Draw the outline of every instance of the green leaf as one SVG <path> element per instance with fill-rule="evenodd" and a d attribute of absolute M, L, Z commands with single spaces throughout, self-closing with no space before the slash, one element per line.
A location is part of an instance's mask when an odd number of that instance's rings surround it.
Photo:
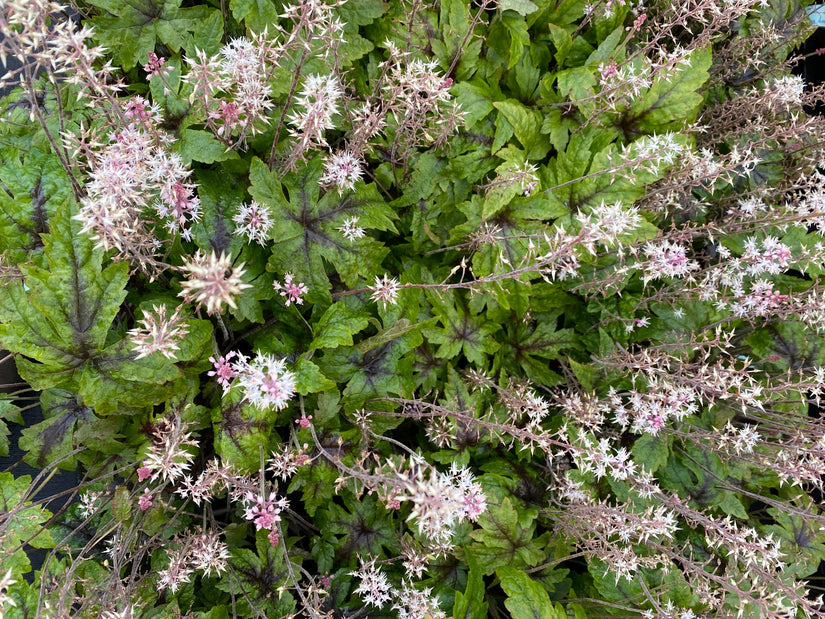
<path fill-rule="evenodd" d="M 530 0 L 501 0 L 498 5 L 501 10 L 512 10 L 523 16 L 528 15 L 538 10 L 539 7 Z"/>
<path fill-rule="evenodd" d="M 326 533 L 338 536 L 336 546 L 338 553 L 346 559 L 367 556 L 383 556 L 387 551 L 394 552 L 397 545 L 397 534 L 392 517 L 379 501 L 376 494 L 362 496 L 358 501 L 349 495 L 344 497 L 344 506 L 330 502 L 327 513 L 323 515 L 323 529 Z"/>
<path fill-rule="evenodd" d="M 26 281 L 7 284 L 0 298 L 0 345 L 18 354 L 17 365 L 21 375 L 34 389 L 61 388 L 82 395 L 86 405 L 93 406 L 101 415 L 113 412 L 119 404 L 145 406 L 161 401 L 171 394 L 162 387 L 168 382 L 180 377 L 180 372 L 171 361 L 158 355 L 136 360 L 129 340 L 116 339 L 110 344 L 109 331 L 126 293 L 129 265 L 123 261 L 102 269 L 102 252 L 93 248 L 93 241 L 80 232 L 80 223 L 71 217 L 72 212 L 68 204 L 61 207 L 49 223 L 50 233 L 43 236 L 45 261 L 48 268 L 20 265 Z"/>
<path fill-rule="evenodd" d="M 381 0 L 360 0 L 356 2 L 345 3 L 337 8 L 338 15 L 344 23 L 362 26 L 369 25 L 384 14 L 387 8 L 387 4 Z"/>
<path fill-rule="evenodd" d="M 528 159 L 541 159 L 546 155 L 550 148 L 549 140 L 540 133 L 541 123 L 541 118 L 538 111 L 530 109 L 518 101 L 509 100 L 493 102 L 493 106 L 504 116 L 513 128 L 514 134 L 524 148 Z"/>
<path fill-rule="evenodd" d="M 482 527 L 471 532 L 471 538 L 476 541 L 471 545 L 470 550 L 475 556 L 483 573 L 488 574 L 503 566 L 509 566 L 519 568 L 538 564 L 544 557 L 543 549 L 549 536 L 549 532 L 539 537 L 534 536 L 537 513 L 535 508 L 516 510 L 510 498 L 505 496 L 500 505 L 488 505 L 487 511 L 479 517 L 478 524 Z"/>
<path fill-rule="evenodd" d="M 282 183 L 277 172 L 270 172 L 263 162 L 255 157 L 250 167 L 251 195 L 257 201 L 270 207 L 275 222 L 271 234 L 275 242 L 268 265 L 270 271 L 281 272 L 284 265 L 289 265 L 297 280 L 307 283 L 310 289 L 309 298 L 314 294 L 321 299 L 329 299 L 330 280 L 327 273 L 328 265 L 335 269 L 346 286 L 354 287 L 362 280 L 370 281 L 383 272 L 381 263 L 388 250 L 379 242 L 368 236 L 351 241 L 347 240 L 340 230 L 346 220 L 355 217 L 362 228 L 396 231 L 392 221 L 396 216 L 380 195 L 374 184 L 361 184 L 357 190 L 340 195 L 334 190 L 320 196 L 319 180 L 322 170 L 321 158 L 312 159 L 296 173 L 287 175 Z"/>
<path fill-rule="evenodd" d="M 245 21 L 246 26 L 250 31 L 258 33 L 263 31 L 267 26 L 278 22 L 278 12 L 272 0 L 230 0 L 229 7 L 235 20 L 239 22 Z"/>
<path fill-rule="evenodd" d="M 10 433 L 7 422 L 12 421 L 19 424 L 23 424 L 23 419 L 19 411 L 21 409 L 10 400 L 0 399 L 0 457 L 5 457 L 9 455 L 9 442 L 8 437 Z"/>
<path fill-rule="evenodd" d="M 321 507 L 327 506 L 335 494 L 336 481 L 339 475 L 336 469 L 322 461 L 318 461 L 307 466 L 299 467 L 286 492 L 291 493 L 302 489 L 301 502 L 310 517 L 314 517 L 317 510 Z"/>
<path fill-rule="evenodd" d="M 335 387 L 335 383 L 324 377 L 318 367 L 308 359 L 300 358 L 294 369 L 296 391 L 302 395 L 324 391 Z"/>
<path fill-rule="evenodd" d="M 646 472 L 653 473 L 658 469 L 666 464 L 669 456 L 669 448 L 667 438 L 660 434 L 656 436 L 645 434 L 638 439 L 634 443 L 631 451 L 635 462 L 643 467 Z"/>
<path fill-rule="evenodd" d="M 0 537 L 0 573 L 6 574 L 10 569 L 13 578 L 31 570 L 30 563 L 24 548 L 24 542 L 36 547 L 43 548 L 54 547 L 54 542 L 48 529 L 42 525 L 51 517 L 50 513 L 39 505 L 32 505 L 31 501 L 25 500 L 32 481 L 28 475 L 15 478 L 12 473 L 4 472 L 0 474 L 0 528 L 4 532 Z"/>
<path fill-rule="evenodd" d="M 585 67 L 576 67 L 559 72 L 556 77 L 560 94 L 565 97 L 569 97 L 573 101 L 587 99 L 594 96 L 597 81 L 592 69 Z"/>
<path fill-rule="evenodd" d="M 469 567 L 469 571 L 467 585 L 464 592 L 456 592 L 456 595 L 452 615 L 454 619 L 484 619 L 487 617 L 488 603 L 484 601 L 485 593 L 486 589 L 483 581 L 482 574 L 472 553 L 467 551 L 466 556 L 466 561 Z"/>
<path fill-rule="evenodd" d="M 552 603 L 546 590 L 536 581 L 532 579 L 522 571 L 508 566 L 497 568 L 496 573 L 500 580 L 502 588 L 508 596 L 504 603 L 513 619 L 566 619 L 566 613 L 558 614 Z"/>
<path fill-rule="evenodd" d="M 434 319 L 413 324 L 407 319 L 401 318 L 388 327 L 381 330 L 375 335 L 368 338 L 358 343 L 355 348 L 361 353 L 365 354 L 377 347 L 383 345 L 399 338 L 405 335 L 416 331 L 421 328 L 434 322 Z"/>
<path fill-rule="evenodd" d="M 361 406 L 367 398 L 384 397 L 391 394 L 408 397 L 414 388 L 413 369 L 414 358 L 406 353 L 421 344 L 423 338 L 417 328 L 362 353 L 358 348 L 348 348 L 341 347 L 325 351 L 324 356 L 316 361 L 324 374 L 339 383 L 347 383 L 343 395 L 344 406 L 346 410 L 352 410 Z"/>
<path fill-rule="evenodd" d="M 240 402 L 242 396 L 239 391 L 230 391 L 219 407 L 212 411 L 212 421 L 215 432 L 215 451 L 225 462 L 230 462 L 242 471 L 249 473 L 260 470 L 260 454 L 262 449 L 267 453 L 272 425 L 274 420 L 271 414 Z"/>
<path fill-rule="evenodd" d="M 335 348 L 342 345 L 349 346 L 353 345 L 352 335 L 366 328 L 369 324 L 368 316 L 362 308 L 351 308 L 342 300 L 331 305 L 324 313 L 315 325 L 315 336 L 308 350 L 323 348 Z"/>
<path fill-rule="evenodd" d="M 549 369 L 547 360 L 558 359 L 561 351 L 579 347 L 578 340 L 573 329 L 556 330 L 556 320 L 539 322 L 533 327 L 521 321 L 507 325 L 505 339 L 500 354 L 514 373 L 522 369 L 532 381 L 548 386 L 553 386 L 559 382 L 559 376 Z"/>
<path fill-rule="evenodd" d="M 23 262 L 29 259 L 28 253 L 39 249 L 42 245 L 41 235 L 47 232 L 49 219 L 54 215 L 59 205 L 71 199 L 72 191 L 70 182 L 56 155 L 33 149 L 18 159 L 18 152 L 11 157 L 3 157 L 3 164 L 0 168 L 0 180 L 6 188 L 0 192 L 0 253 L 8 251 L 7 259 Z"/>
<path fill-rule="evenodd" d="M 621 26 L 615 29 L 611 33 L 587 59 L 586 65 L 593 67 L 606 62 L 612 59 L 625 35 L 625 28 Z"/>
<path fill-rule="evenodd" d="M 680 65 L 678 73 L 658 79 L 648 91 L 630 107 L 623 122 L 630 122 L 640 131 L 652 134 L 672 130 L 678 131 L 686 122 L 692 122 L 703 100 L 702 94 L 698 91 L 708 79 L 708 70 L 713 62 L 710 50 L 694 50 L 690 57 L 690 63 L 684 66 Z"/>
<path fill-rule="evenodd" d="M 553 43 L 556 49 L 554 57 L 559 66 L 562 67 L 573 45 L 573 38 L 568 30 L 552 23 L 548 24 Z"/>
<path fill-rule="evenodd" d="M 210 164 L 215 162 L 238 158 L 237 153 L 223 145 L 218 140 L 211 132 L 193 129 L 185 129 L 182 133 L 179 144 L 179 152 L 185 164 L 189 164 L 194 161 Z"/>
<path fill-rule="evenodd" d="M 499 343 L 492 336 L 501 329 L 500 325 L 484 319 L 483 315 L 473 315 L 461 305 L 454 305 L 454 295 L 444 295 L 444 302 L 439 302 L 433 295 L 430 300 L 434 302 L 433 310 L 439 317 L 442 327 L 432 327 L 424 331 L 428 340 L 439 347 L 436 352 L 436 356 L 440 358 L 452 358 L 462 352 L 470 362 L 483 367 L 485 363 L 485 355 L 494 353 L 499 349 Z"/>
<path fill-rule="evenodd" d="M 153 51 L 159 42 L 174 52 L 179 52 L 185 45 L 188 34 L 196 31 L 200 25 L 210 19 L 216 10 L 205 6 L 180 8 L 181 0 L 131 0 L 127 3 L 116 0 L 89 0 L 90 4 L 106 11 L 104 15 L 93 18 L 91 22 L 95 27 L 95 36 L 104 46 L 117 51 L 120 64 L 126 70 L 146 61 L 148 52 Z"/>
<path fill-rule="evenodd" d="M 464 122 L 467 129 L 472 129 L 476 124 L 487 116 L 495 109 L 492 102 L 493 94 L 491 87 L 487 84 L 480 81 L 475 80 L 468 82 L 460 82 L 452 87 L 452 91 L 461 110 Z"/>

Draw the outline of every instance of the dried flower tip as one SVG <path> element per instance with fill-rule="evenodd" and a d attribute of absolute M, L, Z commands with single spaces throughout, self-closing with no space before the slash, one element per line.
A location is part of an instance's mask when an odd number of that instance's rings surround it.
<path fill-rule="evenodd" d="M 181 270 L 189 273 L 187 281 L 182 282 L 182 291 L 178 295 L 183 297 L 185 302 L 195 301 L 198 308 L 205 305 L 207 314 L 219 314 L 222 310 L 222 306 L 227 303 L 232 309 L 236 308 L 234 297 L 250 285 L 242 282 L 243 264 L 232 269 L 231 258 L 223 253 L 218 258 L 214 251 L 209 255 L 203 255 L 199 249 L 193 259 L 185 263 Z"/>

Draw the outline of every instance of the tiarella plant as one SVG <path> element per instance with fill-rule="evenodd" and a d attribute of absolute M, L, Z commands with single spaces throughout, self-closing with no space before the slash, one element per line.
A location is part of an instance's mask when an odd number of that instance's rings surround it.
<path fill-rule="evenodd" d="M 788 618 L 825 616 L 816 574 L 825 555 L 825 425 L 818 414 L 825 387 L 825 241 L 825 121 L 805 113 L 824 97 L 794 74 L 794 48 L 811 31 L 804 0 L 295 0 L 77 0 L 67 8 L 49 0 L 5 0 L 0 6 L 0 59 L 9 63 L 0 113 L 0 345 L 27 385 L 0 399 L 0 454 L 8 455 L 10 431 L 21 424 L 18 446 L 39 477 L 0 472 L 0 617 L 398 617 L 402 619 L 503 617 Z M 80 484 L 57 498 L 44 495 L 42 484 L 59 469 L 76 470 Z M 48 549 L 46 560 L 32 569 L 30 548 Z M 39 405 L 44 420 L 25 423 L 23 414 Z"/>

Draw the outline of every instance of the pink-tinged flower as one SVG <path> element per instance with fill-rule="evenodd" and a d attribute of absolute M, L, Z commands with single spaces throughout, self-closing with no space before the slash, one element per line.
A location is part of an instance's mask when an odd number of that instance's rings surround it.
<path fill-rule="evenodd" d="M 248 204 L 242 204 L 239 208 L 238 213 L 233 217 L 233 221 L 236 225 L 235 234 L 245 236 L 251 241 L 257 242 L 261 245 L 264 245 L 268 239 L 268 233 L 273 224 L 269 211 L 266 207 L 261 205 L 253 200 Z"/>
<path fill-rule="evenodd" d="M 143 495 L 139 497 L 138 501 L 139 507 L 141 511 L 145 511 L 152 506 L 152 497 L 148 488 L 146 488 Z"/>
<path fill-rule="evenodd" d="M 295 379 L 294 374 L 286 369 L 284 361 L 280 359 L 276 359 L 271 355 L 259 353 L 255 358 L 250 361 L 243 360 L 235 365 L 235 369 L 238 373 L 237 381 L 244 393 L 244 400 L 263 410 L 274 408 L 278 410 L 285 408 L 289 400 L 295 392 Z"/>
<path fill-rule="evenodd" d="M 150 51 L 147 55 L 148 57 L 148 62 L 143 67 L 144 71 L 149 75 L 147 75 L 150 79 L 155 76 L 162 74 L 168 76 L 174 68 L 170 66 L 163 67 L 166 61 L 166 58 L 160 58 L 154 53 Z"/>
<path fill-rule="evenodd" d="M 229 136 L 232 132 L 240 123 L 239 113 L 240 111 L 236 103 L 220 100 L 220 110 L 211 112 L 209 116 L 214 119 L 219 120 L 223 123 L 218 129 L 218 135 L 223 136 Z"/>
<path fill-rule="evenodd" d="M 207 372 L 208 376 L 216 376 L 217 383 L 223 387 L 225 393 L 229 388 L 232 380 L 237 376 L 237 372 L 230 360 L 237 355 L 236 351 L 231 351 L 224 356 L 219 357 L 217 360 L 213 357 L 208 358 L 213 365 L 214 369 Z"/>
<path fill-rule="evenodd" d="M 124 116 L 150 128 L 162 122 L 162 113 L 159 105 L 155 104 L 150 104 L 142 97 L 136 96 L 128 99 L 124 106 Z"/>
<path fill-rule="evenodd" d="M 303 299 L 300 297 L 308 291 L 307 286 L 303 283 L 293 281 L 294 277 L 290 272 L 284 275 L 284 283 L 282 284 L 276 280 L 272 283 L 275 290 L 279 291 L 281 296 L 286 298 L 285 304 L 287 307 L 292 303 L 299 305 L 303 305 Z"/>
<path fill-rule="evenodd" d="M 691 272 L 699 269 L 699 264 L 695 261 L 688 258 L 685 248 L 675 243 L 668 241 L 663 241 L 659 243 L 647 243 L 644 250 L 648 258 L 648 262 L 644 264 L 643 282 L 667 277 L 676 278 L 686 276 Z"/>
<path fill-rule="evenodd" d="M 143 466 L 137 469 L 138 482 L 142 482 L 149 478 L 153 476 L 153 471 L 149 467 Z"/>
<path fill-rule="evenodd" d="M 199 199 L 194 193 L 194 186 L 177 181 L 164 185 L 160 191 L 161 199 L 153 205 L 160 216 L 168 220 L 166 226 L 170 233 L 181 232 L 182 237 L 186 240 L 191 240 L 191 223 L 199 221 L 201 216 Z"/>
<path fill-rule="evenodd" d="M 195 301 L 198 308 L 205 305 L 207 314 L 220 314 L 224 304 L 229 305 L 233 309 L 237 307 L 234 298 L 239 293 L 250 286 L 241 280 L 244 271 L 243 264 L 233 268 L 231 258 L 223 253 L 219 258 L 214 251 L 209 255 L 202 254 L 199 249 L 191 261 L 186 261 L 181 270 L 188 273 L 187 280 L 181 283 L 182 290 L 178 295 L 183 297 L 185 302 Z"/>
<path fill-rule="evenodd" d="M 277 500 L 271 496 L 266 500 L 260 495 L 255 495 L 248 493 L 244 500 L 247 505 L 244 512 L 244 518 L 249 521 L 253 522 L 256 526 L 256 530 L 266 529 L 273 530 L 276 524 L 281 520 L 280 515 L 281 511 L 286 508 L 287 504 L 286 500 L 282 498 Z"/>
<path fill-rule="evenodd" d="M 329 588 L 331 584 L 331 578 L 327 575 L 323 575 L 319 577 L 319 579 L 321 586 L 325 588 Z"/>
<path fill-rule="evenodd" d="M 278 546 L 280 540 L 280 536 L 277 529 L 274 529 L 269 532 L 268 539 L 271 545 L 274 547 Z"/>
<path fill-rule="evenodd" d="M 299 425 L 303 429 L 309 428 L 311 425 L 312 415 L 308 416 L 308 417 L 304 415 L 300 418 L 295 420 L 295 423 Z"/>
<path fill-rule="evenodd" d="M 370 289 L 372 290 L 371 299 L 376 302 L 381 302 L 384 307 L 395 304 L 397 300 L 398 291 L 400 287 L 398 280 L 385 275 L 382 277 L 376 277 L 374 286 Z"/>

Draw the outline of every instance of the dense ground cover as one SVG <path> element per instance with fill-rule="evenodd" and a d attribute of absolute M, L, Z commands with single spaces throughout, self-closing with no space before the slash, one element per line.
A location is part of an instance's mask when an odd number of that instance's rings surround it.
<path fill-rule="evenodd" d="M 595 0 L 351 0 L 347 2 L 256 0 L 91 0 L 73 5 L 71 16 L 48 0 L 6 0 L 0 7 L 0 53 L 24 63 L 2 78 L 15 89 L 0 102 L 0 342 L 30 387 L 0 399 L 0 454 L 7 453 L 9 428 L 35 400 L 46 420 L 24 428 L 18 444 L 42 478 L 0 472 L 0 617 L 556 617 L 823 617 L 815 574 L 825 553 L 822 505 L 825 427 L 815 412 L 825 385 L 825 287 L 825 194 L 823 120 L 803 113 L 822 98 L 791 73 L 794 47 L 811 31 L 804 4 L 790 0 Z M 39 485 L 58 468 L 78 471 L 81 484 L 47 511 Z M 31 572 L 30 547 L 50 550 L 42 569 Z"/>

